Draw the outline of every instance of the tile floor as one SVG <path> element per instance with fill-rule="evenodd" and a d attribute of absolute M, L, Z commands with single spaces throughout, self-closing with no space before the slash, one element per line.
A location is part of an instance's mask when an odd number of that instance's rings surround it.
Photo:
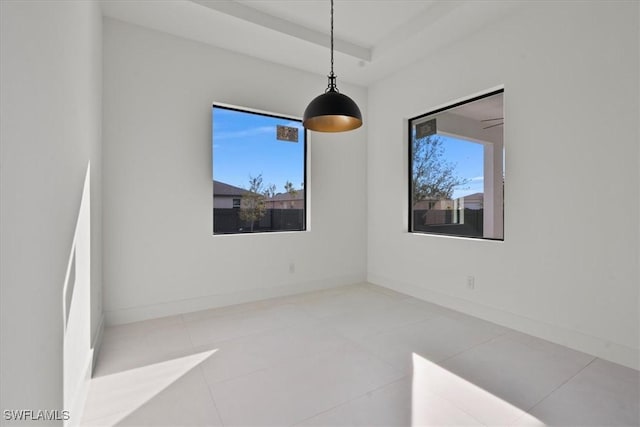
<path fill-rule="evenodd" d="M 370 284 L 363 284 L 107 328 L 81 425 L 89 426 L 184 426 L 191 425 L 230 426 L 408 426 L 483 425 L 538 426 L 542 425 L 585 426 L 639 426 L 639 372 Z"/>

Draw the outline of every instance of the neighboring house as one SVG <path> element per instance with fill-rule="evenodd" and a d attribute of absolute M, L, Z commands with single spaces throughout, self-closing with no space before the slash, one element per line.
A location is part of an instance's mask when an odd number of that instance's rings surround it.
<path fill-rule="evenodd" d="M 428 199 L 426 200 L 422 200 L 414 205 L 414 210 L 444 210 L 453 209 L 454 205 L 454 201 L 450 199 Z"/>
<path fill-rule="evenodd" d="M 214 204 L 215 209 L 221 208 L 228 209 L 241 207 L 242 196 L 247 193 L 247 190 L 225 183 L 218 181 L 214 181 L 214 188 L 213 192 Z M 270 198 L 265 199 L 265 203 L 266 209 L 304 209 L 304 190 L 298 190 L 293 193 L 279 193 Z"/>
<path fill-rule="evenodd" d="M 292 193 L 287 192 L 283 193 L 279 193 L 270 198 L 265 201 L 266 207 L 268 209 L 304 209 L 304 190 L 298 190 Z"/>
<path fill-rule="evenodd" d="M 432 200 L 423 200 L 415 204 L 414 210 L 449 210 L 463 207 L 466 209 L 478 210 L 483 208 L 484 194 L 482 193 L 474 193 L 454 200 L 450 199 Z"/>
<path fill-rule="evenodd" d="M 429 225 L 462 224 L 468 223 L 469 221 L 474 222 L 474 217 L 477 224 L 479 217 L 481 222 L 484 197 L 484 193 L 474 193 L 457 199 L 427 200 L 423 200 L 417 203 L 414 207 L 414 211 L 424 211 L 417 219 L 416 224 Z M 472 214 L 466 210 L 475 211 L 475 214 L 469 217 L 465 213 Z"/>
<path fill-rule="evenodd" d="M 218 181 L 214 181 L 213 197 L 214 208 L 225 208 L 227 209 L 236 208 L 240 209 L 242 196 L 246 193 L 245 189 L 237 187 Z"/>
<path fill-rule="evenodd" d="M 474 193 L 464 197 L 464 208 L 467 209 L 478 210 L 483 209 L 484 197 L 484 193 Z"/>

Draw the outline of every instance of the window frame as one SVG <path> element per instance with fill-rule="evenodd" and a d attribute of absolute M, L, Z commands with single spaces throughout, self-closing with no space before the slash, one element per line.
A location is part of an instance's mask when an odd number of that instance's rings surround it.
<path fill-rule="evenodd" d="M 303 227 L 299 230 L 266 230 L 250 232 L 233 232 L 215 233 L 215 193 L 212 198 L 212 236 L 269 235 L 275 233 L 293 233 L 308 232 L 310 229 L 309 221 L 310 217 L 308 196 L 309 198 L 309 177 L 308 173 L 309 169 L 309 145 L 310 136 L 309 132 L 306 128 L 302 127 L 303 143 L 303 174 L 304 184 L 302 189 L 303 195 Z M 210 141 L 211 153 L 212 182 L 213 184 L 214 132 L 213 109 L 216 108 L 278 119 L 300 122 L 302 124 L 302 117 L 295 116 L 267 111 L 246 107 L 217 102 L 213 102 L 211 108 L 211 137 Z"/>
<path fill-rule="evenodd" d="M 430 231 L 417 231 L 413 229 L 414 211 L 412 204 L 413 200 L 412 181 L 413 183 L 413 146 L 412 123 L 417 120 L 453 109 L 463 105 L 467 104 L 500 94 L 504 95 L 505 89 L 502 87 L 486 92 L 446 104 L 433 110 L 411 117 L 406 120 L 407 144 L 407 163 L 408 167 L 407 182 L 408 200 L 407 198 L 408 214 L 407 233 L 415 235 L 437 236 L 449 238 L 470 239 L 484 241 L 489 241 L 504 242 L 505 215 L 504 202 L 505 199 L 504 188 L 502 194 L 502 224 L 503 230 L 501 238 L 478 236 L 471 236 L 429 232 Z M 505 172 L 504 144 L 503 146 L 503 175 Z M 503 106 L 503 116 L 504 114 L 504 104 Z"/>

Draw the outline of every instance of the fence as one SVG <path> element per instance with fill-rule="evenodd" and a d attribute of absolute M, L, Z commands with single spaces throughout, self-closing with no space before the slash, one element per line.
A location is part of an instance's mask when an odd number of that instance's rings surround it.
<path fill-rule="evenodd" d="M 293 231 L 305 229 L 305 213 L 304 209 L 267 209 L 265 215 L 259 220 L 253 222 L 253 232 L 280 231 Z M 240 215 L 240 209 L 214 208 L 214 234 L 237 233 L 241 233 L 252 232 L 251 222 L 241 220 Z"/>
<path fill-rule="evenodd" d="M 461 225 L 459 221 L 454 222 L 454 218 L 460 218 L 461 214 L 460 210 L 451 210 L 453 209 L 441 210 L 432 209 L 430 210 L 413 210 L 413 230 L 434 233 L 479 237 L 483 237 L 483 209 L 476 210 L 470 209 L 463 209 L 464 221 Z"/>

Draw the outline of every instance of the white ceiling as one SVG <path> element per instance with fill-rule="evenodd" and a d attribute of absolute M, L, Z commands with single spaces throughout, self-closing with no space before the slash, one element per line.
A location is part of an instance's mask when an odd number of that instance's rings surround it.
<path fill-rule="evenodd" d="M 265 60 L 324 75 L 329 71 L 330 0 L 102 0 L 103 12 L 106 16 L 259 58 Z M 340 81 L 366 86 L 424 57 L 435 50 L 476 31 L 503 17 L 523 3 L 515 1 L 487 0 L 335 0 L 334 28 L 335 46 L 335 71 Z"/>
<path fill-rule="evenodd" d="M 494 119 L 499 118 L 503 118 L 504 112 L 503 101 L 504 97 L 503 94 L 498 94 L 490 97 L 475 101 L 470 103 L 464 104 L 449 110 L 450 113 L 478 121 Z M 495 123 L 486 123 L 487 127 Z"/>
<path fill-rule="evenodd" d="M 334 29 L 335 35 L 339 38 L 367 48 L 371 48 L 378 44 L 392 32 L 433 4 L 435 0 L 427 0 L 417 1 L 413 0 L 371 1 L 355 1 L 335 0 Z M 260 0 L 235 0 L 245 5 L 323 33 L 328 34 L 330 26 L 330 0 L 274 0 L 270 1 Z"/>

